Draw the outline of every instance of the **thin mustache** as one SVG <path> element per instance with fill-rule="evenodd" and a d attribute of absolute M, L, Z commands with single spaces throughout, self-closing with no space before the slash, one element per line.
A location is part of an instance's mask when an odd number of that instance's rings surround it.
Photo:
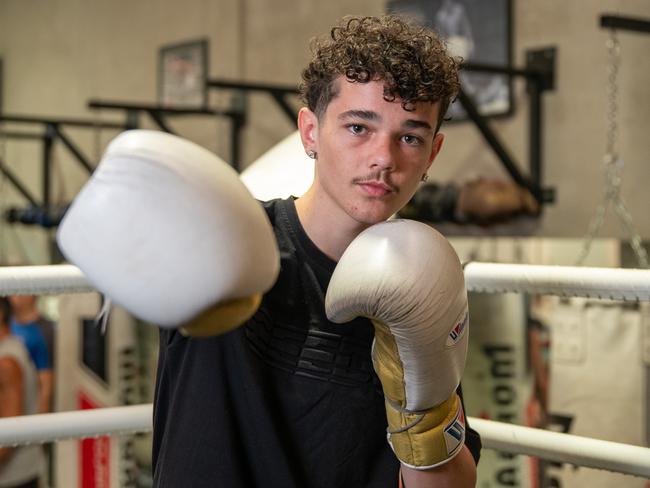
<path fill-rule="evenodd" d="M 399 192 L 399 188 L 385 179 L 381 173 L 374 173 L 366 176 L 354 178 L 352 181 L 355 184 L 361 184 L 373 182 L 380 182 L 385 185 L 393 192 L 397 193 Z"/>

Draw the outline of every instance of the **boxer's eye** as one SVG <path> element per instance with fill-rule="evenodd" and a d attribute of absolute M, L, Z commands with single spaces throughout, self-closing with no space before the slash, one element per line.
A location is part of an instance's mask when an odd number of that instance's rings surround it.
<path fill-rule="evenodd" d="M 411 134 L 407 134 L 402 137 L 402 139 L 406 144 L 411 145 L 420 145 L 423 143 L 423 139 L 417 136 Z"/>
<path fill-rule="evenodd" d="M 359 135 L 363 134 L 367 131 L 366 127 L 360 124 L 350 124 L 346 126 L 348 127 L 347 128 L 352 134 Z"/>

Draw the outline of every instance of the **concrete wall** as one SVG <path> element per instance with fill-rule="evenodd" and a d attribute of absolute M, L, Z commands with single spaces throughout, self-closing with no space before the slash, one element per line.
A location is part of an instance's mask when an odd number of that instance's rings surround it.
<path fill-rule="evenodd" d="M 5 113 L 58 117 L 76 117 L 121 120 L 122 113 L 103 111 L 99 115 L 86 109 L 89 98 L 138 102 L 156 102 L 158 50 L 161 46 L 202 37 L 210 41 L 210 77 L 288 84 L 297 84 L 301 67 L 308 58 L 308 39 L 321 33 L 343 14 L 376 14 L 384 11 L 384 0 L 354 0 L 349 2 L 230 0 L 133 0 L 3 0 L 0 4 L 0 57 L 4 62 L 3 96 Z M 544 183 L 557 188 L 557 204 L 549 207 L 536 233 L 543 236 L 576 237 L 583 234 L 602 195 L 603 181 L 601 164 L 605 143 L 607 33 L 598 27 L 598 17 L 603 12 L 650 18 L 650 3 L 646 0 L 599 0 L 581 1 L 543 0 L 514 0 L 514 64 L 524 66 L 526 49 L 553 46 L 558 48 L 556 90 L 544 95 Z M 650 108 L 646 101 L 650 95 L 650 35 L 621 32 L 622 64 L 620 70 L 618 147 L 626 162 L 622 191 L 643 237 L 650 237 L 645 184 L 650 178 L 648 164 Z M 471 123 L 448 125 L 446 147 L 430 173 L 434 179 L 462 181 L 480 174 L 506 175 Z M 250 119 L 244 136 L 243 161 L 248 164 L 295 128 L 267 97 L 257 95 L 249 97 Z M 47 262 L 47 233 L 39 229 L 23 229 L 0 222 L 0 261 Z M 514 156 L 524 167 L 527 163 L 527 116 L 525 86 L 521 81 L 515 82 L 515 115 L 491 122 Z M 34 194 L 40 195 L 40 149 L 36 143 L 12 140 L 0 141 L 0 157 L 28 183 Z M 178 132 L 229 159 L 228 124 L 210 116 L 171 122 Z M 62 201 L 72 198 L 87 177 L 65 150 L 57 148 L 54 197 Z M 68 130 L 94 160 L 116 131 Z M 5 181 L 0 180 L 0 207 L 25 203 Z M 612 213 L 600 235 L 618 237 L 627 236 Z M 228 107 L 231 94 L 210 92 L 210 106 Z M 4 126 L 8 129 L 36 131 L 37 127 Z M 144 118 L 144 126 L 153 126 Z"/>

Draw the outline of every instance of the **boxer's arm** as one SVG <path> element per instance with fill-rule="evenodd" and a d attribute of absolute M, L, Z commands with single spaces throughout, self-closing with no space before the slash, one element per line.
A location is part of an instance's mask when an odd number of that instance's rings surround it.
<path fill-rule="evenodd" d="M 427 470 L 418 470 L 401 465 L 401 475 L 403 482 L 403 488 L 473 488 L 476 484 L 477 472 L 477 468 L 473 458 L 467 446 L 464 446 L 459 453 L 452 459 L 446 463 L 438 467 Z"/>

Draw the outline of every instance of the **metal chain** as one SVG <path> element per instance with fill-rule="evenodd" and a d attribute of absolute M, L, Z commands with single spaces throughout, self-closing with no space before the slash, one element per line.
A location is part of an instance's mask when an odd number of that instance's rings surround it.
<path fill-rule="evenodd" d="M 617 123 L 618 109 L 618 85 L 617 81 L 620 64 L 620 45 L 617 38 L 616 31 L 611 30 L 609 39 L 605 42 L 608 50 L 608 65 L 607 69 L 608 73 L 607 82 L 607 111 L 606 115 L 607 121 L 606 148 L 605 156 L 611 155 L 613 159 L 612 162 L 616 160 L 618 155 L 616 149 L 616 145 L 618 137 L 618 127 Z"/>
<path fill-rule="evenodd" d="M 630 237 L 630 243 L 640 268 L 648 268 L 648 257 L 640 236 L 620 192 L 624 162 L 617 152 L 618 128 L 617 120 L 618 110 L 618 86 L 617 79 L 620 63 L 620 47 L 615 30 L 611 30 L 609 38 L 606 43 L 608 52 L 607 105 L 607 121 L 606 150 L 603 159 L 603 166 L 605 177 L 605 187 L 603 200 L 597 208 L 590 222 L 577 263 L 579 266 L 583 264 L 589 253 L 594 240 L 604 223 L 609 206 L 613 205 L 614 211 L 621 221 L 625 230 Z"/>

